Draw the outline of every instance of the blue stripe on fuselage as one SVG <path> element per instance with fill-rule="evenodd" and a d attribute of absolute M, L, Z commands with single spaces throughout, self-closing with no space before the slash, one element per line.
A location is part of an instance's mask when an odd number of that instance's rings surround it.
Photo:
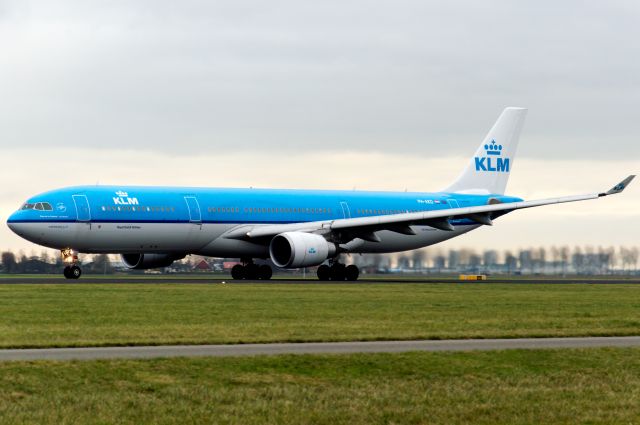
<path fill-rule="evenodd" d="M 344 191 L 202 188 L 93 186 L 80 186 L 51 191 L 29 198 L 28 203 L 47 202 L 53 206 L 53 211 L 43 211 L 29 210 L 19 211 L 10 217 L 9 222 L 77 222 L 77 208 L 81 208 L 79 195 L 85 195 L 90 207 L 90 221 L 96 223 L 184 223 L 188 222 L 219 223 L 278 224 L 341 219 L 347 217 L 358 217 L 475 206 L 487 204 L 489 198 L 496 198 L 503 202 L 514 202 L 522 199 L 500 195 L 472 195 L 440 193 Z M 455 224 L 469 224 L 459 219 L 452 222 Z"/>

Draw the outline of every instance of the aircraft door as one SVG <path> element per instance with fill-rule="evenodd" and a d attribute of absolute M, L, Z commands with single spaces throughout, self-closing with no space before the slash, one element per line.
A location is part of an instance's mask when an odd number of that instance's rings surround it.
<path fill-rule="evenodd" d="M 346 201 L 342 201 L 340 203 L 342 209 L 344 219 L 351 218 L 350 210 L 347 202 Z"/>
<path fill-rule="evenodd" d="M 197 200 L 194 196 L 185 196 L 184 198 L 188 208 L 189 216 L 189 221 L 192 223 L 199 224 L 202 222 L 200 206 Z"/>
<path fill-rule="evenodd" d="M 452 209 L 459 208 L 459 205 L 457 200 L 453 199 L 448 199 L 448 202 L 451 208 Z"/>
<path fill-rule="evenodd" d="M 86 195 L 73 195 L 72 197 L 74 202 L 77 214 L 77 221 L 82 222 L 88 222 L 91 220 L 91 216 L 89 203 Z"/>

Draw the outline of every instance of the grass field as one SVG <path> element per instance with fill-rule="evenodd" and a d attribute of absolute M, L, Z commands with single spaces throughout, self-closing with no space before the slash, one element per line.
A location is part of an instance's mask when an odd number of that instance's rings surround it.
<path fill-rule="evenodd" d="M 3 424 L 20 423 L 51 424 L 74 423 L 169 424 L 206 423 L 387 424 L 392 423 L 473 424 L 614 423 L 640 423 L 640 349 L 591 349 L 583 350 L 510 351 L 464 353 L 426 353 L 236 358 L 173 359 L 138 361 L 43 362 L 0 362 L 0 417 Z"/>
<path fill-rule="evenodd" d="M 181 285 L 177 284 L 66 285 L 0 285 L 0 347 L 24 347 L 248 342 L 471 338 L 609 335 L 632 335 L 640 333 L 640 285 L 595 285 L 489 284 L 468 283 L 464 284 L 317 285 L 307 284 Z"/>

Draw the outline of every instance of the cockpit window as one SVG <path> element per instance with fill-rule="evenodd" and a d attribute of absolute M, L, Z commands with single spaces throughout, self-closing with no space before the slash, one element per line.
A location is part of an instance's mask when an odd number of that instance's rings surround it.
<path fill-rule="evenodd" d="M 40 202 L 36 203 L 26 203 L 22 206 L 21 210 L 29 210 L 48 211 L 52 211 L 53 209 L 50 203 L 46 202 Z"/>

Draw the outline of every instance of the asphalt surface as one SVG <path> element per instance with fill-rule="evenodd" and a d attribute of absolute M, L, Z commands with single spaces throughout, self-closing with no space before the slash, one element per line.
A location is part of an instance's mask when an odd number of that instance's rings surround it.
<path fill-rule="evenodd" d="M 304 280 L 299 278 L 274 279 L 267 281 L 253 281 L 247 280 L 237 281 L 221 275 L 210 276 L 174 275 L 149 276 L 143 275 L 128 275 L 108 276 L 86 275 L 77 280 L 68 280 L 61 276 L 17 276 L 4 276 L 0 278 L 0 284 L 122 284 L 126 283 L 147 284 L 219 284 L 223 282 L 227 284 L 275 283 L 282 284 L 314 284 L 318 285 L 347 284 L 405 284 L 409 283 L 416 284 L 451 283 L 474 284 L 506 283 L 519 284 L 535 283 L 556 284 L 640 284 L 640 278 L 608 277 L 569 277 L 565 278 L 551 277 L 532 277 L 494 278 L 490 277 L 485 281 L 462 281 L 458 279 L 449 277 L 443 278 L 407 276 L 399 275 L 382 275 L 375 278 L 362 278 L 355 282 L 345 282 L 319 281 L 311 275 Z"/>
<path fill-rule="evenodd" d="M 627 337 L 588 337 L 554 338 L 492 339 L 395 341 L 349 342 L 252 344 L 226 345 L 194 345 L 115 347 L 60 348 L 38 349 L 0 349 L 0 361 L 59 360 L 138 359 L 181 357 L 210 357 L 300 354 L 338 354 L 361 353 L 396 353 L 416 351 L 434 352 L 439 351 L 481 351 L 515 349 L 548 349 L 571 348 L 616 347 L 640 347 L 640 335 Z"/>

